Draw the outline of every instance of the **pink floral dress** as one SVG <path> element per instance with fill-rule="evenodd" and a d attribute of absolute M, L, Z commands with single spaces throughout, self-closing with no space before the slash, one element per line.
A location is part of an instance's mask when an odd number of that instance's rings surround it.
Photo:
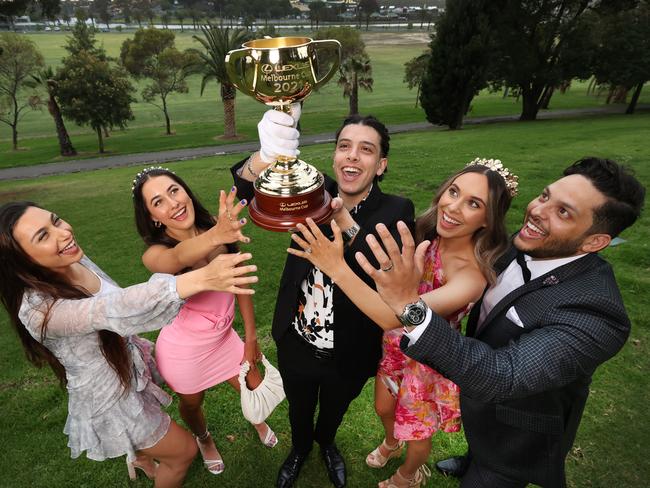
<path fill-rule="evenodd" d="M 383 337 L 383 357 L 380 363 L 378 374 L 396 399 L 394 434 L 398 440 L 417 440 L 429 438 L 437 431 L 456 432 L 460 430 L 461 421 L 460 416 L 459 389 L 457 385 L 433 369 L 418 362 L 404 355 L 399 346 L 402 335 L 402 329 L 395 329 L 385 333 Z M 445 281 L 438 245 L 436 238 L 427 249 L 425 261 L 425 271 L 417 293 L 421 295 L 444 285 Z M 469 303 L 466 307 L 446 317 L 452 327 L 460 331 L 460 322 L 473 305 Z"/>

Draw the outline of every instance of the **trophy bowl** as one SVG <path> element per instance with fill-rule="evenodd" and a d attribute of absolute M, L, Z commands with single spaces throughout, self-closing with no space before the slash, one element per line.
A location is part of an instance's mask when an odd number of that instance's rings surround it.
<path fill-rule="evenodd" d="M 291 114 L 290 104 L 302 101 L 334 75 L 340 63 L 340 43 L 335 40 L 313 40 L 307 37 L 280 37 L 254 40 L 244 43 L 241 49 L 230 51 L 226 57 L 226 67 L 230 80 L 240 91 L 273 108 Z M 331 215 L 331 196 L 324 190 L 324 176 L 306 162 L 293 157 L 280 155 L 272 164 L 261 173 L 254 183 L 255 196 L 249 207 L 249 214 L 255 224 L 268 230 L 283 231 L 295 228 L 298 223 L 304 223 L 309 216 L 317 223 L 324 223 Z"/>

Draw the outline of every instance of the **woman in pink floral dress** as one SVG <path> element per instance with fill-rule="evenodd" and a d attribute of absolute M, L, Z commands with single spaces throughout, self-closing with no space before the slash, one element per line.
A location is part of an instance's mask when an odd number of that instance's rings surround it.
<path fill-rule="evenodd" d="M 403 333 L 399 321 L 374 290 L 353 273 L 342 258 L 341 232 L 333 221 L 334 240 L 330 242 L 310 221 L 309 227 L 299 226 L 302 236 L 292 236 L 304 249 L 288 251 L 307 259 L 329 276 L 352 300 L 356 305 L 385 330 L 383 345 L 384 356 L 380 364 L 375 383 L 375 408 L 384 426 L 385 437 L 382 443 L 367 456 L 366 463 L 373 468 L 383 468 L 391 458 L 400 457 L 405 443 L 408 447 L 405 461 L 390 478 L 379 483 L 379 488 L 419 487 L 425 483 L 430 473 L 426 465 L 431 449 L 431 437 L 436 431 L 454 432 L 460 429 L 459 391 L 457 386 L 434 370 L 407 357 L 401 351 L 399 345 Z M 487 283 L 495 278 L 493 264 L 506 249 L 508 240 L 505 224 L 505 215 L 516 192 L 516 177 L 503 168 L 499 160 L 476 159 L 441 185 L 431 206 L 416 222 L 416 242 L 431 240 L 426 256 L 425 271 L 419 289 L 421 298 L 437 313 L 448 318 L 451 327 L 460 328 L 461 319 L 481 295 Z"/>

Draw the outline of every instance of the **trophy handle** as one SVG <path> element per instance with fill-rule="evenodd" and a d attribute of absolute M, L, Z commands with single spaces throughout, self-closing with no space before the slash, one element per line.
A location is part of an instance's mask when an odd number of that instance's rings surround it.
<path fill-rule="evenodd" d="M 237 88 L 249 96 L 256 97 L 254 86 L 249 86 L 246 80 L 244 65 L 245 67 L 244 61 L 250 52 L 250 48 L 240 48 L 242 49 L 232 50 L 226 55 L 225 62 L 226 70 L 231 83 Z M 255 72 L 254 79 L 258 76 Z"/>
<path fill-rule="evenodd" d="M 331 50 L 335 52 L 333 63 L 328 73 L 319 79 L 317 73 L 315 73 L 313 63 L 311 64 L 314 81 L 316 86 L 323 84 L 330 80 L 337 70 L 340 64 L 341 52 L 341 45 L 339 41 L 331 39 L 332 40 L 315 40 L 309 43 L 309 48 L 314 50 L 314 52 L 318 52 L 319 48 L 326 51 Z"/>

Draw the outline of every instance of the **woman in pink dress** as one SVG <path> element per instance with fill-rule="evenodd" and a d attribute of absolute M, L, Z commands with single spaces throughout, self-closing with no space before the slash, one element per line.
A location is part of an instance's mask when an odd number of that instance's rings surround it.
<path fill-rule="evenodd" d="M 208 429 L 202 406 L 205 390 L 225 381 L 239 392 L 238 378 L 241 364 L 246 359 L 252 366 L 247 378 L 254 389 L 262 380 L 256 365 L 261 356 L 257 340 L 253 304 L 250 296 L 238 295 L 238 302 L 245 329 L 244 343 L 232 327 L 235 311 L 235 294 L 220 292 L 206 292 L 190 297 L 171 324 L 163 328 L 157 339 L 155 352 L 158 368 L 165 381 L 179 395 L 181 416 L 194 435 L 207 469 L 214 474 L 223 473 L 225 465 Z M 222 190 L 220 197 L 220 215 L 216 221 L 197 199 L 183 180 L 170 171 L 159 167 L 150 167 L 137 174 L 133 186 L 133 194 L 136 224 L 140 235 L 148 246 L 142 258 L 144 264 L 151 272 L 176 274 L 184 270 L 201 268 L 219 253 L 237 251 L 224 243 L 221 227 L 230 226 L 237 232 L 239 242 L 249 242 L 238 229 L 245 223 L 245 219 L 236 220 L 246 201 L 233 204 L 236 195 L 234 187 L 227 197 Z M 277 442 L 275 434 L 265 422 L 254 426 L 263 444 L 273 448 Z"/>
<path fill-rule="evenodd" d="M 289 249 L 290 253 L 306 258 L 331 277 L 359 308 L 385 330 L 383 345 L 384 354 L 375 380 L 375 407 L 384 427 L 385 437 L 381 444 L 367 456 L 366 463 L 373 468 L 383 468 L 391 458 L 400 457 L 405 443 L 408 447 L 405 461 L 390 478 L 379 483 L 379 488 L 421 487 L 431 473 L 425 463 L 431 451 L 431 437 L 436 431 L 454 432 L 460 429 L 459 391 L 457 386 L 434 370 L 405 356 L 399 346 L 403 333 L 398 320 L 376 292 L 355 275 L 342 258 L 341 234 L 336 224 L 332 223 L 335 239 L 331 242 L 310 222 L 310 228 L 298 226 L 304 237 L 293 237 L 305 251 Z M 504 218 L 516 189 L 516 177 L 503 168 L 499 160 L 476 159 L 441 185 L 434 198 L 431 207 L 416 220 L 416 239 L 418 243 L 427 240 L 431 241 L 426 257 L 425 270 L 419 290 L 422 299 L 437 313 L 448 318 L 452 327 L 459 328 L 461 319 L 481 295 L 487 283 L 495 278 L 493 264 L 506 249 L 508 240 Z"/>

